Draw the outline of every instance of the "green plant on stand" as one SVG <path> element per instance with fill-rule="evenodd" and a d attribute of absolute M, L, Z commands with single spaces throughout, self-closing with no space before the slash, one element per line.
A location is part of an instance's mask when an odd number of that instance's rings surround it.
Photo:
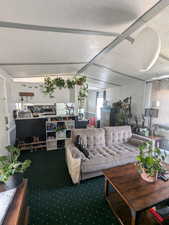
<path fill-rule="evenodd" d="M 165 169 L 164 167 L 164 163 L 166 156 L 166 152 L 162 153 L 159 148 L 153 147 L 152 142 L 147 142 L 140 146 L 139 147 L 139 154 L 136 159 L 137 159 L 137 166 L 139 171 L 142 178 L 148 182 L 155 182 L 157 179 L 158 174 L 163 173 L 164 173 Z"/>
<path fill-rule="evenodd" d="M 30 166 L 31 162 L 30 160 L 26 160 L 23 162 L 19 161 L 20 151 L 20 149 L 13 146 L 7 146 L 6 148 L 8 152 L 8 155 L 6 156 L 0 156 L 0 181 L 6 183 L 11 176 L 18 173 L 22 173 Z"/>

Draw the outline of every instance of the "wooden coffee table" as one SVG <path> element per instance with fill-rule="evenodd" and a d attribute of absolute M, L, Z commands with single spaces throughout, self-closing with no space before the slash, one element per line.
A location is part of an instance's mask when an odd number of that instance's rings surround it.
<path fill-rule="evenodd" d="M 159 179 L 156 183 L 148 183 L 142 180 L 134 164 L 128 164 L 126 165 L 117 167 L 103 171 L 105 178 L 105 197 L 113 212 L 121 224 L 126 225 L 147 225 L 158 224 L 147 210 L 153 206 L 166 200 L 169 199 L 169 181 L 165 182 Z M 110 190 L 110 186 L 114 187 L 112 188 L 114 189 Z"/>

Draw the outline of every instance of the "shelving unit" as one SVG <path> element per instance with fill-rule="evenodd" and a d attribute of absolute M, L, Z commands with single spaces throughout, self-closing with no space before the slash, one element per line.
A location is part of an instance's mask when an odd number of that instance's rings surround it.
<path fill-rule="evenodd" d="M 37 142 L 25 143 L 21 143 L 17 146 L 22 150 L 39 150 L 46 149 L 46 141 L 35 141 Z"/>
<path fill-rule="evenodd" d="M 74 127 L 75 129 L 75 117 L 71 116 L 66 116 L 62 117 L 58 116 L 60 117 L 54 117 L 48 118 L 48 120 L 46 122 L 46 144 L 47 150 L 51 150 L 62 149 L 65 147 L 65 140 L 70 139 L 71 137 L 71 131 Z"/>

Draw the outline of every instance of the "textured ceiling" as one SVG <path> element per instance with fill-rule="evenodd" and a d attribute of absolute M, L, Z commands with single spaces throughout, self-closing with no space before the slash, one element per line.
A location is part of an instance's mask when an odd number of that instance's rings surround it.
<path fill-rule="evenodd" d="M 75 28 L 104 30 L 117 32 L 121 32 L 138 17 L 140 16 L 157 2 L 157 0 L 134 0 L 125 0 L 121 1 L 117 0 L 107 0 L 103 1 L 93 0 L 84 0 L 86 1 L 78 0 L 31 0 L 27 1 L 19 0 L 1 0 L 0 15 L 0 20 L 3 21 L 20 22 L 30 24 L 54 26 Z"/>
<path fill-rule="evenodd" d="M 47 74 L 66 73 L 75 73 L 108 44 L 116 38 L 109 36 L 84 35 L 80 34 L 71 34 L 37 31 L 25 30 L 6 28 L 0 28 L 0 66 L 8 72 L 12 77 L 19 77 L 42 76 Z M 106 1 L 90 0 L 83 1 L 77 0 L 64 0 L 60 1 L 46 0 L 27 1 L 19 0 L 1 0 L 0 15 L 0 21 L 30 24 L 37 25 L 83 29 L 104 31 L 120 33 L 129 27 L 136 19 L 142 15 L 156 3 L 159 2 L 156 0 L 125 0 L 121 1 L 117 0 L 104 0 Z M 165 72 L 169 72 L 169 63 L 165 60 L 159 59 L 152 69 L 145 74 L 135 70 L 134 63 L 126 61 L 128 50 L 132 44 L 129 41 L 125 40 L 103 57 L 97 58 L 96 63 L 105 67 L 91 65 L 85 72 L 89 77 L 90 82 L 94 85 L 101 87 L 110 86 L 114 84 L 123 85 L 133 82 L 137 79 L 142 80 L 146 80 L 155 75 Z M 168 35 L 169 30 L 167 30 L 169 18 L 169 9 L 166 9 L 146 24 L 148 26 L 153 27 L 160 35 L 162 42 L 162 53 L 169 56 L 169 46 Z M 6 63 L 17 63 L 22 65 L 1 65 Z M 62 62 L 62 66 L 57 64 Z M 23 63 L 29 63 L 26 65 Z"/>

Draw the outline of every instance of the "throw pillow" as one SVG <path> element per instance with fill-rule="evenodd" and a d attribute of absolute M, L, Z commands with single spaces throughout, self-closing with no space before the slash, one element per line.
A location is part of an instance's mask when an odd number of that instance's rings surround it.
<path fill-rule="evenodd" d="M 80 144 L 81 146 L 81 140 L 80 135 L 77 135 L 75 141 L 75 143 L 74 143 L 77 148 L 79 147 Z"/>
<path fill-rule="evenodd" d="M 76 136 L 75 145 L 79 150 L 80 151 L 85 155 L 85 157 L 89 158 L 89 152 L 88 151 L 82 143 L 80 135 L 78 135 Z"/>
<path fill-rule="evenodd" d="M 85 155 L 85 157 L 89 158 L 89 153 L 87 149 L 86 149 L 82 144 L 81 149 L 80 151 Z"/>

